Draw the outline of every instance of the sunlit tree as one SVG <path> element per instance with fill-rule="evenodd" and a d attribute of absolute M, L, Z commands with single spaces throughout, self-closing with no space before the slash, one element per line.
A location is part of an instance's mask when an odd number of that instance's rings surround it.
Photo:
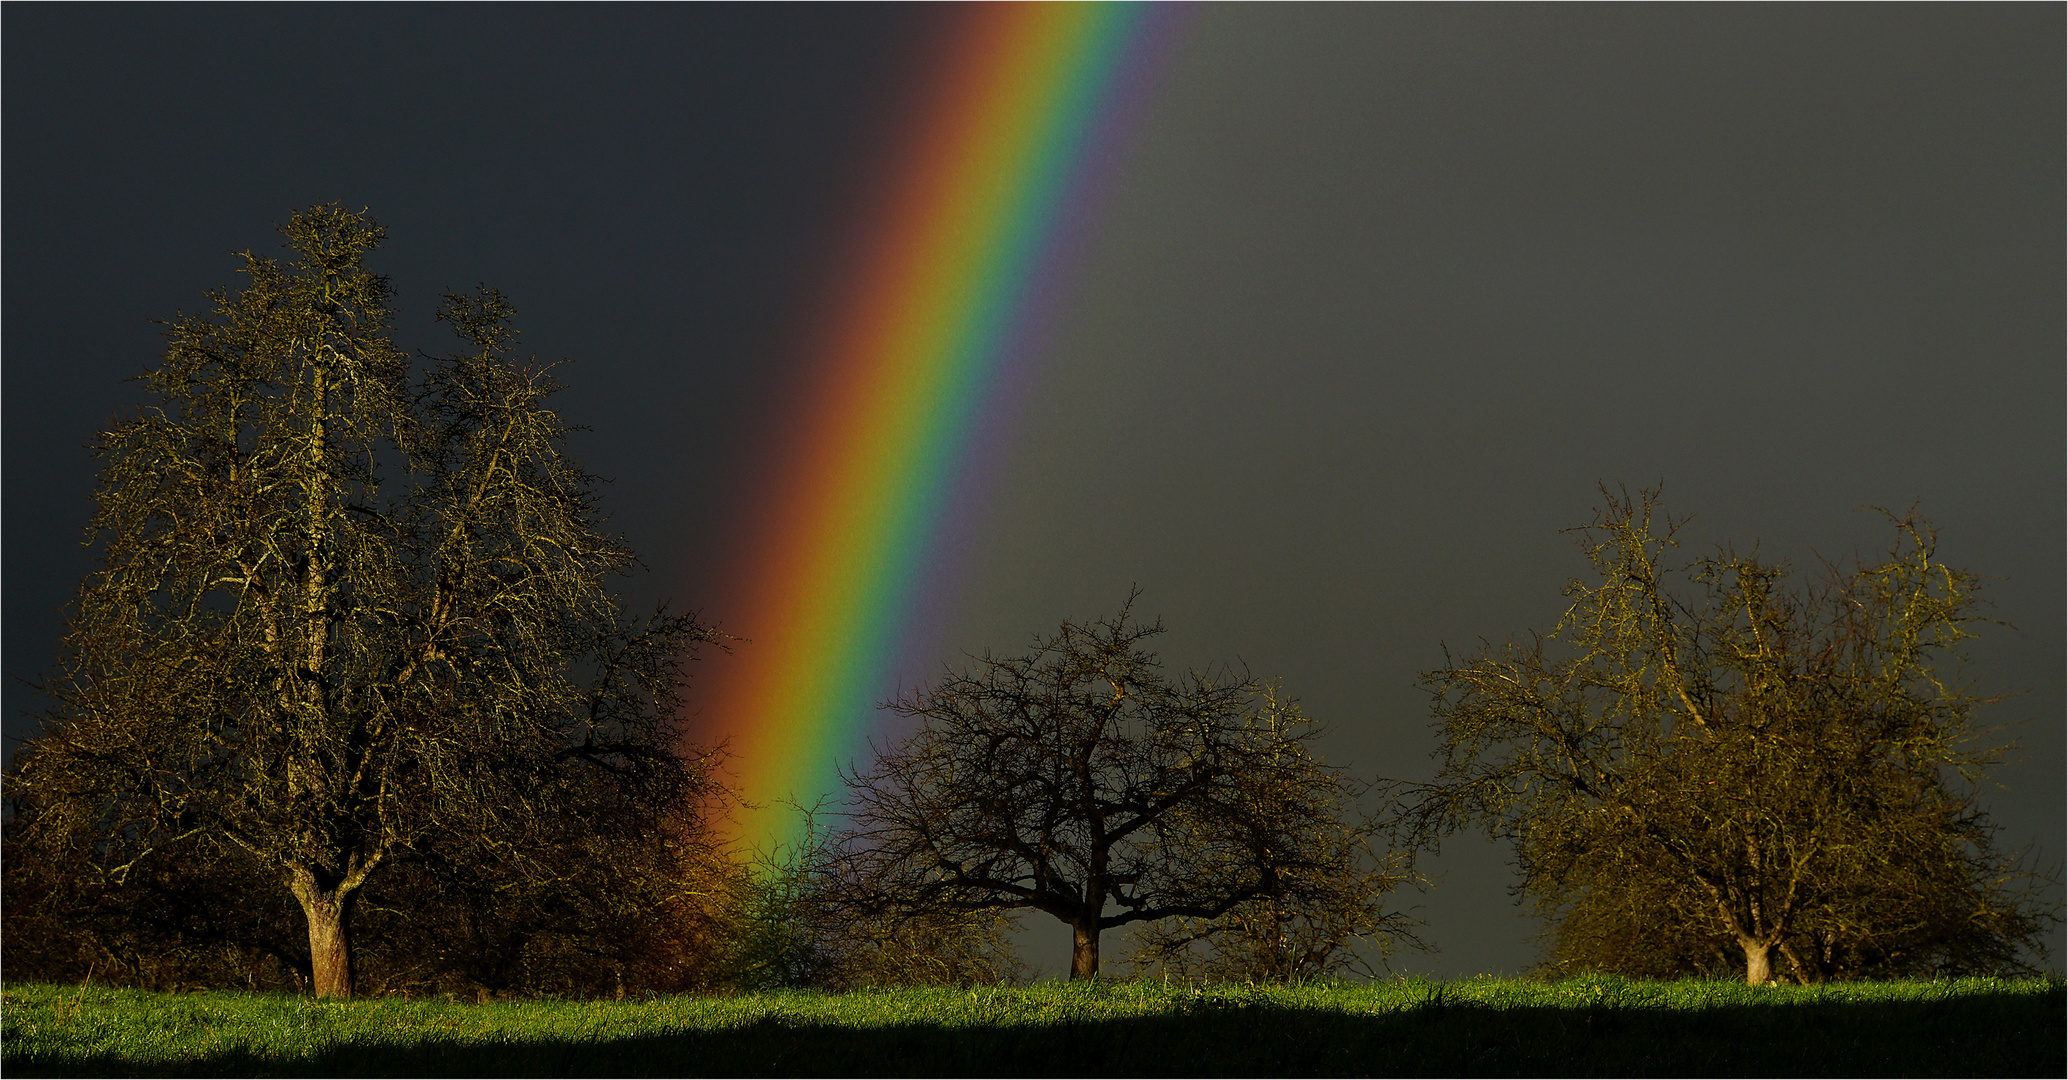
<path fill-rule="evenodd" d="M 689 843 L 696 826 L 682 815 L 708 787 L 699 765 L 682 752 L 672 716 L 687 650 L 710 635 L 691 618 L 662 612 L 639 623 L 624 618 L 606 580 L 632 561 L 624 545 L 603 531 L 591 480 L 562 454 L 566 425 L 546 404 L 551 378 L 512 359 L 512 311 L 496 291 L 450 296 L 439 313 L 464 345 L 417 376 L 389 339 L 389 284 L 362 264 L 384 233 L 367 215 L 318 205 L 284 225 L 291 263 L 245 253 L 242 291 L 210 294 L 210 310 L 171 323 L 163 361 L 143 378 L 156 400 L 99 438 L 103 470 L 93 528 L 102 562 L 80 590 L 52 692 L 60 702 L 43 734 L 23 750 L 9 789 L 24 820 L 10 841 L 84 845 L 108 886 L 242 861 L 292 895 L 306 921 L 308 976 L 320 996 L 352 993 L 351 913 L 369 882 L 400 860 L 541 886 L 597 864 L 598 837 L 630 844 Z"/>
<path fill-rule="evenodd" d="M 1728 962 L 1755 984 L 1784 973 L 1801 982 L 1860 975 L 2019 970 L 2054 915 L 2040 906 L 2028 868 L 1995 847 L 1995 828 L 1977 804 L 1977 782 L 2005 749 L 1982 738 L 1973 717 L 1982 700 L 1961 681 L 1959 646 L 1977 620 L 1974 576 L 1938 561 L 1934 529 L 1918 516 L 1889 516 L 1895 539 L 1888 553 L 1798 582 L 1785 567 L 1727 549 L 1676 567 L 1674 529 L 1652 493 L 1605 493 L 1605 507 L 1580 535 L 1594 574 L 1567 586 L 1570 607 L 1551 634 L 1491 647 L 1427 675 L 1442 739 L 1440 780 L 1421 791 L 1420 823 L 1433 832 L 1474 824 L 1515 842 L 1523 890 L 1555 924 L 1553 960 L 1572 966 L 1649 975 L 1682 974 Z"/>

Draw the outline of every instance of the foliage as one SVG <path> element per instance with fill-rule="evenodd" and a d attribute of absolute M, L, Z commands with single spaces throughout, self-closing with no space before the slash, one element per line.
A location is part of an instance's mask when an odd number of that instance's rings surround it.
<path fill-rule="evenodd" d="M 696 806 L 716 795 L 699 760 L 683 755 L 674 719 L 687 651 L 712 636 L 688 615 L 626 619 L 604 580 L 631 565 L 631 553 L 602 531 L 591 479 L 561 454 L 567 427 L 545 404 L 554 382 L 513 360 L 512 311 L 496 291 L 449 296 L 439 313 L 466 345 L 416 377 L 389 340 L 388 283 L 362 265 L 385 234 L 365 215 L 318 205 L 284 225 L 293 263 L 244 254 L 245 289 L 209 294 L 211 311 L 171 323 L 163 362 L 143 378 L 158 400 L 100 438 L 103 477 L 94 524 L 102 564 L 80 590 L 52 693 L 61 702 L 10 778 L 10 899 L 30 883 L 15 868 L 52 859 L 72 878 L 45 887 L 92 898 L 111 955 L 132 943 L 165 959 L 197 942 L 224 942 L 267 953 L 326 996 L 352 993 L 352 916 L 368 897 L 385 896 L 381 926 L 407 938 L 410 924 L 470 955 L 457 965 L 492 985 L 525 950 L 507 942 L 508 965 L 487 960 L 486 927 L 455 928 L 451 920 L 532 913 L 586 941 L 649 917 L 703 841 Z M 304 945 L 278 933 L 276 904 L 251 899 L 269 889 L 292 894 L 307 925 Z M 151 925 L 156 902 L 172 895 L 164 925 Z"/>
<path fill-rule="evenodd" d="M 790 992 L 598 1002 L 531 1001 L 480 1005 L 398 997 L 340 1002 L 245 994 L 159 995 L 76 986 L 8 986 L 1 1043 L 8 1075 L 557 1075 L 674 1076 L 692 1061 L 697 1072 L 719 1075 L 1317 1075 L 2056 1075 L 2064 1068 L 2064 999 L 2060 982 L 1978 980 L 1767 987 L 1705 982 L 1641 983 L 1595 978 L 1557 982 L 1488 980 L 1454 983 L 1402 980 L 1359 986 L 1329 981 L 1283 985 L 1094 982 L 837 994 Z"/>
<path fill-rule="evenodd" d="M 1170 678 L 1143 644 L 1163 627 L 1134 624 L 1126 606 L 1111 620 L 1085 625 L 1069 623 L 1021 657 L 983 656 L 975 669 L 948 675 L 891 705 L 921 725 L 905 742 L 881 751 L 870 771 L 848 776 L 850 825 L 834 844 L 828 879 L 845 911 L 935 919 L 952 913 L 1034 910 L 1073 927 L 1072 978 L 1096 976 L 1103 930 L 1173 918 L 1193 920 L 1175 933 L 1229 948 L 1266 909 L 1322 925 L 1406 879 L 1399 867 L 1367 862 L 1369 825 L 1353 817 L 1355 788 L 1311 752 L 1317 730 L 1292 701 L 1248 677 L 1221 671 Z M 1371 910 L 1351 913 L 1347 932 L 1391 934 L 1399 921 Z M 1350 943 L 1344 934 L 1321 943 L 1324 958 Z"/>
<path fill-rule="evenodd" d="M 563 872 L 550 879 L 497 877 L 491 863 L 437 851 L 396 859 L 367 885 L 355 915 L 354 934 L 369 944 L 355 955 L 355 979 L 360 993 L 454 994 L 466 998 L 517 995 L 609 996 L 708 989 L 726 985 L 732 933 L 726 883 L 732 868 L 714 858 L 707 845 L 663 842 L 634 850 L 594 838 L 570 838 L 558 856 Z M 306 933 L 300 909 L 267 869 L 231 853 L 208 861 L 154 861 L 149 874 L 133 874 L 120 887 L 104 884 L 81 849 L 21 851 L 10 841 L 6 919 L 6 964 L 10 978 L 84 980 L 165 990 L 236 988 L 301 990 L 310 985 Z"/>
<path fill-rule="evenodd" d="M 844 990 L 935 985 L 993 985 L 1017 980 L 1022 969 L 1009 938 L 1010 922 L 998 911 L 926 911 L 903 913 L 852 910 L 840 902 L 826 833 L 815 814 L 806 814 L 802 841 L 742 873 L 728 984 L 743 990 L 801 989 Z"/>
<path fill-rule="evenodd" d="M 1897 975 L 2019 972 L 2050 921 L 2021 862 L 1994 849 L 1994 826 L 1976 804 L 1975 783 L 2005 748 L 1983 744 L 1972 720 L 1980 700 L 1958 680 L 1959 645 L 1975 621 L 1975 576 L 1938 562 L 1932 526 L 1916 516 L 1890 517 L 1896 541 L 1882 560 L 1827 567 L 1819 579 L 1791 586 L 1788 568 L 1726 549 L 1675 570 L 1665 562 L 1676 532 L 1649 491 L 1635 498 L 1605 491 L 1606 506 L 1581 534 L 1595 577 L 1566 587 L 1572 604 L 1551 635 L 1494 647 L 1428 675 L 1442 737 L 1440 779 L 1418 807 L 1423 826 L 1438 829 L 1474 823 L 1515 841 L 1523 891 L 1556 924 L 1551 961 L 1561 968 L 1662 976 L 1738 969 L 1749 982 L 1766 982 L 1779 962 L 1796 981 Z"/>

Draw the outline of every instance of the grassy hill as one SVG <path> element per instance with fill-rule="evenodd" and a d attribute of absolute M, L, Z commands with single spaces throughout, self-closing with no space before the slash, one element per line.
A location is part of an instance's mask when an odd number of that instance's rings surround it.
<path fill-rule="evenodd" d="M 569 1076 L 1004 1075 L 2061 1075 L 2068 1070 L 2061 981 L 1962 980 L 1802 987 L 1584 979 L 1555 983 L 1495 980 L 1264 987 L 1143 983 L 908 990 L 832 995 L 805 992 L 624 1001 L 532 1001 L 477 1004 L 395 998 L 329 1003 L 289 996 L 224 993 L 173 994 L 44 985 L 6 987 L 1 1052 L 9 1076 L 452 1075 Z"/>

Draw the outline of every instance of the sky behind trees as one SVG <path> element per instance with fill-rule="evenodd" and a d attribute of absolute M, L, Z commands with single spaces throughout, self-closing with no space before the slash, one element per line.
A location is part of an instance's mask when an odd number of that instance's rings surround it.
<path fill-rule="evenodd" d="M 2057 6 L 1772 8 L 1388 7 L 1200 7 L 1172 51 L 1037 364 L 1013 401 L 1018 431 L 969 536 L 963 585 L 942 617 L 937 664 L 1113 612 L 1137 583 L 1176 664 L 1238 659 L 1299 695 L 1336 758 L 1366 775 L 1427 777 L 1431 715 L 1415 679 L 1453 646 L 1551 627 L 1582 558 L 1561 529 L 1589 518 L 1598 481 L 1663 485 L 1697 545 L 1729 540 L 1806 565 L 1884 540 L 1874 505 L 1919 509 L 1940 525 L 1945 560 L 1984 575 L 1999 619 L 1973 647 L 1973 673 L 2030 751 L 1989 798 L 2011 842 L 2063 859 L 2064 460 L 2062 10 Z M 913 77 L 938 45 L 938 12 L 904 7 L 14 8 L 3 16 L 5 670 L 32 679 L 52 662 L 63 606 L 91 561 L 78 544 L 95 482 L 86 442 L 139 395 L 129 382 L 162 351 L 155 324 L 234 280 L 233 249 L 273 250 L 272 224 L 317 201 L 370 207 L 393 237 L 373 264 L 395 279 L 402 347 L 446 350 L 431 317 L 439 292 L 487 282 L 510 296 L 528 350 L 568 364 L 562 413 L 592 428 L 572 445 L 648 569 L 630 591 L 703 607 L 757 433 L 794 392 L 797 341 Z M 1444 976 L 1524 968 L 1535 928 L 1509 905 L 1504 851 L 1463 836 L 1432 864 L 1443 884 L 1422 900 L 1439 953 L 1397 965 Z M 18 735 L 37 697 L 11 680 L 5 722 Z M 1034 937 L 1032 962 L 1059 969 L 1068 941 Z M 932 672 L 885 672 L 886 693 Z"/>

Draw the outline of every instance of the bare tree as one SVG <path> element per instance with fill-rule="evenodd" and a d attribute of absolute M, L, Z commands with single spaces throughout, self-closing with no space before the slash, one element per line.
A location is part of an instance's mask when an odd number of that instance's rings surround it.
<path fill-rule="evenodd" d="M 108 881 L 229 854 L 257 861 L 293 895 L 307 921 L 310 977 L 320 996 L 351 994 L 350 914 L 368 880 L 399 857 L 436 850 L 508 873 L 553 878 L 555 837 L 594 828 L 635 836 L 707 790 L 701 769 L 681 753 L 672 715 L 686 650 L 710 635 L 691 618 L 662 612 L 640 625 L 625 621 L 604 579 L 630 565 L 631 553 L 601 530 L 591 480 L 560 453 L 567 427 L 544 403 L 552 380 L 511 360 L 511 309 L 494 290 L 449 298 L 440 313 L 466 345 L 416 380 L 388 337 L 388 284 L 361 264 L 385 234 L 365 215 L 323 205 L 294 215 L 282 229 L 297 259 L 288 266 L 246 252 L 242 292 L 210 294 L 212 311 L 171 324 L 164 362 L 144 378 L 159 400 L 99 440 L 105 466 L 95 522 L 103 565 L 82 587 L 53 691 L 62 703 L 42 736 L 23 752 L 12 786 L 29 796 L 42 834 L 87 837 Z"/>
<path fill-rule="evenodd" d="M 1604 490 L 1605 508 L 1580 534 L 1595 575 L 1566 587 L 1573 603 L 1551 635 L 1496 647 L 1427 675 L 1443 740 L 1440 777 L 1418 808 L 1424 825 L 1437 830 L 1475 823 L 1516 842 L 1522 888 L 1558 926 L 1554 960 L 1640 974 L 1680 974 L 1732 955 L 1748 983 L 1773 979 L 1777 961 L 1797 980 L 1919 971 L 2014 970 L 2053 916 L 2040 908 L 2021 863 L 1994 850 L 1994 828 L 1976 805 L 1975 782 L 2005 749 L 1981 742 L 1971 716 L 1981 701 L 1958 679 L 1959 644 L 1975 621 L 1975 577 L 1937 561 L 1933 529 L 1920 518 L 1891 516 L 1896 542 L 1883 560 L 1828 567 L 1822 579 L 1791 586 L 1788 568 L 1725 550 L 1677 569 L 1666 563 L 1676 532 L 1649 491 L 1634 497 Z"/>
<path fill-rule="evenodd" d="M 1035 910 L 1073 927 L 1072 979 L 1092 979 L 1099 971 L 1101 933 L 1119 926 L 1176 918 L 1215 921 L 1254 901 L 1296 905 L 1318 899 L 1343 872 L 1344 847 L 1329 840 L 1346 828 L 1355 790 L 1345 777 L 1317 759 L 1310 746 L 1318 731 L 1293 702 L 1249 677 L 1224 671 L 1170 678 L 1144 643 L 1163 629 L 1130 621 L 1133 598 L 1112 620 L 1066 624 L 1020 657 L 983 656 L 971 670 L 949 674 L 891 704 L 920 725 L 907 740 L 880 753 L 869 772 L 848 775 L 850 827 L 835 843 L 837 878 L 850 907 L 894 914 Z"/>

